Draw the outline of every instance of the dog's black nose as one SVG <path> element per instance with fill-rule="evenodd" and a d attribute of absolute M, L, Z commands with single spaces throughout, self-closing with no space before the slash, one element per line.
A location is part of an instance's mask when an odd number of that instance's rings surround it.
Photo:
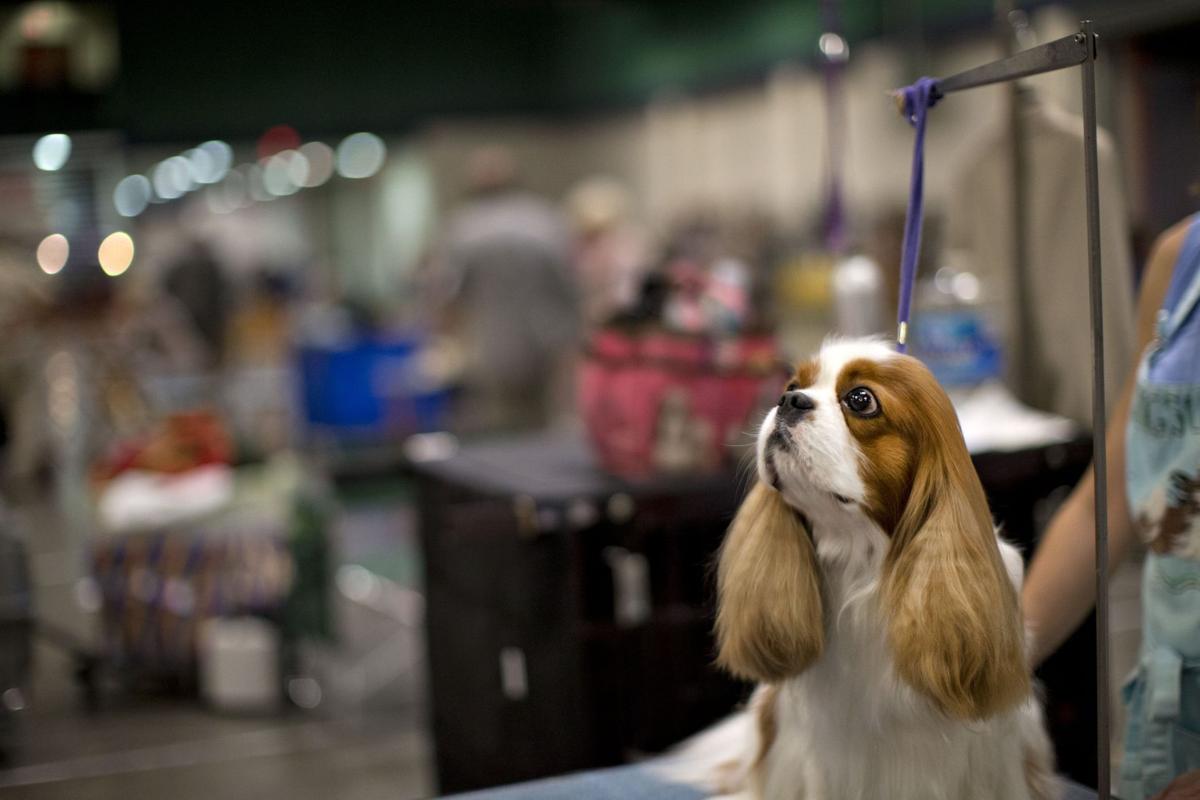
<path fill-rule="evenodd" d="M 781 396 L 777 417 L 786 423 L 791 424 L 799 420 L 806 414 L 815 408 L 815 403 L 811 397 L 801 391 L 788 391 Z"/>

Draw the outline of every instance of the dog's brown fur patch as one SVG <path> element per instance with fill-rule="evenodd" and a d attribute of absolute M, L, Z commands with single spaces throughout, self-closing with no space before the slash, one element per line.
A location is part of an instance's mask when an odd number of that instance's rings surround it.
<path fill-rule="evenodd" d="M 916 359 L 900 356 L 882 361 L 862 359 L 846 364 L 838 381 L 838 396 L 860 384 L 869 387 L 878 399 L 881 413 L 867 420 L 846 412 L 847 423 L 864 457 L 859 470 L 868 488 L 867 511 L 893 539 L 884 567 L 882 599 L 889 618 L 889 635 L 897 671 L 906 682 L 932 699 L 942 710 L 958 718 L 979 719 L 1007 710 L 1028 696 L 1030 689 L 1017 596 L 1002 562 L 986 497 L 969 456 L 950 400 L 929 371 Z"/>
<path fill-rule="evenodd" d="M 719 664 L 737 677 L 772 684 L 800 673 L 821 654 L 824 643 L 823 611 L 813 543 L 799 518 L 774 489 L 757 483 L 743 502 L 722 545 L 718 569 L 718 612 L 716 624 Z"/>

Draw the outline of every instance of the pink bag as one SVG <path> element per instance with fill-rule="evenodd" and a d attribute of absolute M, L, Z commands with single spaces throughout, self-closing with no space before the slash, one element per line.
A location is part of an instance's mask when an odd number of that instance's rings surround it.
<path fill-rule="evenodd" d="M 608 329 L 595 334 L 579 374 L 579 401 L 588 435 L 603 467 L 619 475 L 635 477 L 657 472 L 690 472 L 716 469 L 735 460 L 741 451 L 732 444 L 749 444 L 765 402 L 778 394 L 783 381 L 772 336 L 744 336 L 715 340 L 660 331 L 636 332 Z"/>

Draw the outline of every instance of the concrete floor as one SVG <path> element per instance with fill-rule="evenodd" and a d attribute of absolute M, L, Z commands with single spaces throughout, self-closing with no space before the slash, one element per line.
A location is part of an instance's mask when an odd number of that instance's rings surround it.
<path fill-rule="evenodd" d="M 153 708 L 108 710 L 97 715 L 31 716 L 26 725 L 30 735 L 29 748 L 14 767 L 0 772 L 0 795 L 9 800 L 113 800 L 129 798 L 170 798 L 174 800 L 198 800 L 212 798 L 260 798 L 373 800 L 429 797 L 433 791 L 428 740 L 421 729 L 403 730 L 403 726 L 303 719 L 238 720 L 218 718 L 194 707 L 156 704 Z"/>
<path fill-rule="evenodd" d="M 86 712 L 72 678 L 72 662 L 64 652 L 45 643 L 38 644 L 27 709 L 20 714 L 16 748 L 0 773 L 0 797 L 4 800 L 202 800 L 243 798 L 301 800 L 407 800 L 434 795 L 432 751 L 425 723 L 423 644 L 420 639 L 420 597 L 411 588 L 383 578 L 370 596 L 353 600 L 335 591 L 335 604 L 341 637 L 337 651 L 315 652 L 307 661 L 324 688 L 325 701 L 314 711 L 293 710 L 267 717 L 236 717 L 210 712 L 194 696 L 145 696 L 109 686 L 99 712 Z M 72 554 L 78 544 L 62 538 L 52 519 L 35 514 L 25 518 L 26 529 L 39 532 L 29 538 L 38 615 L 84 639 L 95 626 L 71 598 L 75 575 L 67 564 L 80 563 Z M 411 510 L 378 505 L 345 515 L 338 531 L 339 553 L 354 552 L 385 533 L 394 547 L 412 547 Z"/>

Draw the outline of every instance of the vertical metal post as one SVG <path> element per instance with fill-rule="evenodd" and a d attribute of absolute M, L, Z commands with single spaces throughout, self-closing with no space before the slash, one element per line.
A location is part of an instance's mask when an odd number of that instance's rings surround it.
<path fill-rule="evenodd" d="M 1110 777 L 1110 730 L 1108 642 L 1108 558 L 1106 426 L 1102 289 L 1095 75 L 1096 41 L 1091 20 L 1084 20 L 1079 35 L 1088 46 L 1088 56 L 1082 64 L 1082 94 L 1083 100 L 1087 235 L 1092 336 L 1093 378 L 1093 454 L 1095 494 L 1096 640 L 1098 795 L 1104 800 L 1111 798 Z"/>
<path fill-rule="evenodd" d="M 1016 351 L 1013 355 L 1013 362 L 1020 373 L 1026 375 L 1025 384 L 1018 387 L 1023 400 L 1030 401 L 1028 386 L 1030 377 L 1044 375 L 1043 359 L 1038 358 L 1034 340 L 1037 330 L 1035 325 L 1030 287 L 1029 264 L 1028 185 L 1027 152 L 1025 130 L 1025 90 L 1018 79 L 1007 83 L 1008 115 L 1011 164 L 1011 191 L 1010 206 L 1013 228 L 1012 273 L 1015 282 L 1017 299 L 1016 320 L 1022 335 L 1016 337 Z M 997 0 L 996 7 L 1001 48 L 1006 58 L 1014 55 L 1019 47 L 1017 29 L 1014 19 L 1015 3 L 1011 0 Z"/>

